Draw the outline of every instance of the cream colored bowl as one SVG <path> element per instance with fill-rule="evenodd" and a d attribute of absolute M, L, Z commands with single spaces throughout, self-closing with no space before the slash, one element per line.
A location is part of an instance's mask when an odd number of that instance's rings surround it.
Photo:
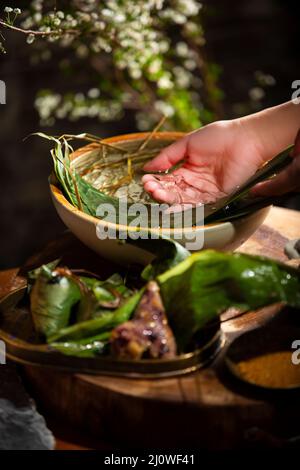
<path fill-rule="evenodd" d="M 79 239 L 87 246 L 103 257 L 121 264 L 135 263 L 146 264 L 154 257 L 151 253 L 131 244 L 125 243 L 117 239 L 106 239 L 102 240 L 98 238 L 96 230 L 99 225 L 108 227 L 109 223 L 97 218 L 91 216 L 79 210 L 69 203 L 59 188 L 50 181 L 50 189 L 54 205 L 60 217 L 65 224 L 74 234 Z M 234 250 L 247 240 L 263 222 L 269 211 L 269 206 L 250 215 L 231 222 L 227 222 L 205 226 L 194 227 L 193 229 L 185 229 L 186 236 L 197 231 L 203 238 L 203 245 L 202 249 L 211 248 L 223 250 Z M 115 143 L 123 141 L 145 139 L 149 134 L 145 133 L 116 136 L 105 140 L 110 143 Z M 183 134 L 171 132 L 156 133 L 156 138 L 168 140 L 179 138 Z M 80 150 L 73 154 L 71 158 L 74 159 L 80 155 Z M 130 231 L 135 231 L 128 227 L 123 227 L 123 229 Z M 181 243 L 185 245 L 185 239 L 177 240 Z M 117 228 L 122 229 L 122 227 L 114 225 Z M 159 229 L 153 229 L 155 232 Z"/>

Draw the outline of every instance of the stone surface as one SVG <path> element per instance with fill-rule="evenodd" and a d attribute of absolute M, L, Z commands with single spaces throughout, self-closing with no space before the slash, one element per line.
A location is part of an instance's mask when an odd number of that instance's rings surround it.
<path fill-rule="evenodd" d="M 285 254 L 291 259 L 299 259 L 300 257 L 300 239 L 295 239 L 297 240 L 291 240 L 285 244 Z"/>
<path fill-rule="evenodd" d="M 47 427 L 44 418 L 38 413 L 34 404 L 26 392 L 14 366 L 10 364 L 0 365 L 0 450 L 53 450 L 55 443 L 54 438 L 51 432 Z"/>

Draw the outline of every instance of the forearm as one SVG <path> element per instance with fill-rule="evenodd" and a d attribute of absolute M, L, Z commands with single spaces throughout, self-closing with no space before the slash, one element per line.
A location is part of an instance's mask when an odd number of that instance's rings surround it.
<path fill-rule="evenodd" d="M 277 154 L 289 145 L 293 144 L 300 126 L 300 104 L 295 104 L 291 101 L 286 103 L 276 106 L 248 116 L 241 118 L 240 123 L 246 128 L 248 133 L 252 134 L 252 138 L 257 139 L 257 144 L 263 156 L 264 160 L 268 160 Z"/>

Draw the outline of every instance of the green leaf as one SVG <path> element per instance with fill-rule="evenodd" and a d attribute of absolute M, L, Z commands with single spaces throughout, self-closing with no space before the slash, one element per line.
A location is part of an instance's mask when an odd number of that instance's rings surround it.
<path fill-rule="evenodd" d="M 173 268 L 158 276 L 158 280 L 170 325 L 173 330 L 180 349 L 186 350 L 195 333 L 215 319 L 225 310 L 230 307 L 236 307 L 244 311 L 255 309 L 277 302 L 284 302 L 293 307 L 300 307 L 300 275 L 298 271 L 269 259 L 237 253 L 225 253 L 209 250 L 194 254 Z"/>
<path fill-rule="evenodd" d="M 104 313 L 102 316 L 64 328 L 63 328 L 49 338 L 49 343 L 60 341 L 58 342 L 66 341 L 77 340 L 100 334 L 101 333 L 109 331 L 118 325 L 126 321 L 130 318 L 139 302 L 143 293 L 143 288 L 141 290 L 134 294 L 126 300 L 126 302 L 113 312 Z"/>
<path fill-rule="evenodd" d="M 45 265 L 43 265 L 33 270 L 32 270 L 27 273 L 27 276 L 30 281 L 33 281 L 37 279 L 39 275 L 43 272 L 46 276 L 48 273 L 48 275 L 50 279 L 52 275 L 52 271 L 56 268 L 60 261 L 60 259 L 57 259 Z"/>
<path fill-rule="evenodd" d="M 40 268 L 33 286 L 30 293 L 30 305 L 32 318 L 37 331 L 48 338 L 62 328 L 68 325 L 72 308 L 81 298 L 81 293 L 77 284 L 71 279 L 65 276 L 60 275 L 51 270 L 51 265 L 45 265 Z"/>
<path fill-rule="evenodd" d="M 190 252 L 177 242 L 163 236 L 157 239 L 146 239 L 128 240 L 128 243 L 132 244 L 153 253 L 157 257 L 152 262 L 152 263 L 146 266 L 142 273 L 142 278 L 147 281 L 155 278 L 159 274 L 171 268 L 190 256 Z"/>
<path fill-rule="evenodd" d="M 80 278 L 93 293 L 100 306 L 104 304 L 109 307 L 109 302 L 112 302 L 121 297 L 124 298 L 128 297 L 132 292 L 125 284 L 123 278 L 119 274 L 115 273 L 107 279 L 103 281 L 90 277 L 81 276 Z"/>
<path fill-rule="evenodd" d="M 60 343 L 50 343 L 50 347 L 55 350 L 56 350 L 65 355 L 78 357 L 85 358 L 92 358 L 96 357 L 101 354 L 102 354 L 108 339 L 109 339 L 110 333 L 102 333 L 102 334 L 89 338 L 85 338 L 84 340 L 64 342 Z"/>

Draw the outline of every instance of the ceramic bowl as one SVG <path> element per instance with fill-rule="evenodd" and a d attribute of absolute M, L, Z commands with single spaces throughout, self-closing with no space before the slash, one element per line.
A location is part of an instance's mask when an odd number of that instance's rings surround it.
<path fill-rule="evenodd" d="M 101 225 L 106 227 L 110 224 L 97 218 L 91 216 L 79 210 L 69 203 L 55 183 L 53 177 L 50 177 L 50 189 L 53 202 L 58 214 L 67 227 L 87 246 L 103 257 L 110 260 L 123 264 L 133 263 L 147 264 L 153 257 L 152 253 L 128 243 L 124 243 L 117 239 L 98 239 L 96 229 Z M 237 248 L 249 238 L 263 222 L 269 211 L 269 206 L 246 216 L 230 222 L 211 224 L 207 226 L 200 226 L 183 230 L 185 234 L 180 240 L 176 240 L 185 245 L 186 238 L 193 233 L 198 232 L 203 238 L 203 244 L 202 249 L 212 248 L 222 250 L 233 250 Z M 130 141 L 138 142 L 143 140 L 147 137 L 147 133 L 122 135 L 105 139 L 107 143 L 127 143 Z M 172 132 L 160 132 L 155 134 L 154 139 L 165 140 L 167 143 L 182 136 L 182 133 Z M 82 151 L 86 151 L 92 146 L 86 146 L 71 155 L 72 161 L 82 155 Z M 124 229 L 132 231 L 132 228 L 125 226 Z M 122 227 L 115 225 L 116 231 Z M 160 229 L 151 229 L 157 232 Z"/>

